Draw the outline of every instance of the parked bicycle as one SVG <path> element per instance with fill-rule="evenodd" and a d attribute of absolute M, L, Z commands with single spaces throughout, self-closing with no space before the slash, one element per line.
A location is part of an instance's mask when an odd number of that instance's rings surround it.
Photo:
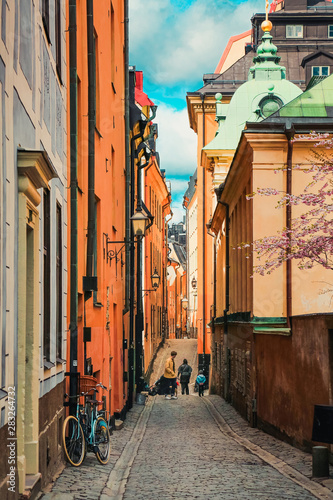
<path fill-rule="evenodd" d="M 63 445 L 66 458 L 72 465 L 77 467 L 81 465 L 88 451 L 94 452 L 99 462 L 104 465 L 108 463 L 110 456 L 110 435 L 107 423 L 103 417 L 104 411 L 99 412 L 96 407 L 104 402 L 88 397 L 93 390 L 96 395 L 98 392 L 97 386 L 107 391 L 107 388 L 101 384 L 97 384 L 96 387 L 75 396 L 70 396 L 65 393 L 65 398 L 76 398 L 76 416 L 71 415 L 66 418 L 63 425 Z M 85 404 L 81 405 L 79 399 L 85 397 Z"/>

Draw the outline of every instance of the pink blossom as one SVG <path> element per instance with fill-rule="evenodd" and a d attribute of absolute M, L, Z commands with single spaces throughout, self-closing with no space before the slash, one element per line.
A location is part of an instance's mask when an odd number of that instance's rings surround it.
<path fill-rule="evenodd" d="M 247 195 L 247 199 L 253 199 L 255 195 L 266 196 L 282 195 L 275 208 L 280 209 L 287 206 L 304 206 L 305 211 L 300 217 L 292 218 L 291 228 L 284 228 L 274 236 L 268 236 L 257 240 L 252 243 L 253 249 L 259 259 L 264 261 L 261 265 L 255 266 L 254 271 L 260 275 L 269 274 L 288 260 L 297 259 L 299 269 L 311 269 L 316 263 L 327 269 L 333 269 L 333 220 L 332 216 L 333 208 L 333 139 L 327 134 L 312 133 L 294 138 L 292 142 L 305 141 L 314 142 L 313 147 L 322 149 L 312 151 L 313 159 L 310 165 L 294 165 L 293 169 L 301 170 L 306 174 L 311 174 L 312 178 L 302 193 L 298 195 L 283 193 L 273 187 L 259 188 L 255 194 Z M 250 243 L 242 243 L 237 248 L 250 248 Z M 286 170 L 286 166 L 276 170 L 276 174 Z M 322 152 L 323 148 L 331 153 Z"/>

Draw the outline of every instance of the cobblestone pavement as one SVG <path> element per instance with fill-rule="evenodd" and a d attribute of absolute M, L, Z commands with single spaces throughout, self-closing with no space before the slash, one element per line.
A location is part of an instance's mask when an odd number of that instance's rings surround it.
<path fill-rule="evenodd" d="M 161 396 L 150 398 L 146 406 L 135 405 L 128 415 L 123 429 L 112 436 L 112 455 L 108 466 L 101 466 L 93 455 L 88 455 L 81 468 L 66 467 L 54 484 L 51 492 L 44 494 L 43 500 L 101 499 L 126 500 L 170 500 L 174 499 L 237 500 L 333 499 L 332 479 L 319 483 L 311 481 L 311 456 L 256 429 L 251 429 L 232 407 L 217 396 L 211 395 L 200 398 L 192 392 L 189 397 L 180 395 L 178 400 L 166 400 Z M 163 371 L 164 361 L 172 349 L 177 350 L 176 367 L 185 356 L 191 365 L 196 367 L 195 356 L 196 344 L 194 340 L 169 341 L 157 356 L 152 381 L 157 380 Z"/>

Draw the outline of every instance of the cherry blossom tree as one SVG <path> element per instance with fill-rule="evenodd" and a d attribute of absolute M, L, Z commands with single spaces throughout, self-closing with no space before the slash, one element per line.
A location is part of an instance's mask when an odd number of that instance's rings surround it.
<path fill-rule="evenodd" d="M 255 267 L 253 271 L 262 275 L 269 274 L 288 260 L 297 260 L 299 269 L 309 269 L 318 264 L 327 269 L 333 269 L 333 150 L 333 139 L 327 134 L 314 133 L 297 137 L 293 142 L 304 140 L 316 141 L 314 147 L 320 147 L 320 151 L 313 149 L 311 155 L 311 163 L 306 165 L 297 165 L 292 168 L 301 170 L 311 177 L 311 179 L 302 193 L 298 195 L 289 194 L 280 192 L 273 188 L 258 189 L 256 192 L 246 198 L 251 199 L 254 195 L 265 196 L 281 196 L 277 204 L 277 210 L 289 206 L 304 206 L 304 212 L 300 217 L 292 218 L 290 228 L 285 227 L 274 236 L 269 236 L 255 240 L 252 244 L 252 249 L 262 263 Z M 240 248 L 250 248 L 250 244 L 242 244 Z"/>

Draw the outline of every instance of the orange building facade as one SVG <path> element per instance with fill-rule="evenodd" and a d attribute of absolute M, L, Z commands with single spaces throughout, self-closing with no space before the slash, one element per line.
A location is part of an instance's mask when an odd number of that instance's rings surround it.
<path fill-rule="evenodd" d="M 147 224 L 145 232 L 130 248 L 130 270 L 131 274 L 129 314 L 130 318 L 129 337 L 129 401 L 133 400 L 132 394 L 139 394 L 149 380 L 153 361 L 159 347 L 163 343 L 167 330 L 167 285 L 166 278 L 167 256 L 167 241 L 166 218 L 171 212 L 170 208 L 171 198 L 164 174 L 159 165 L 159 156 L 156 150 L 157 130 L 157 125 L 151 121 L 156 117 L 157 108 L 151 100 L 143 90 L 143 75 L 141 71 L 136 71 L 135 67 L 130 67 L 130 119 L 131 171 L 130 196 L 130 213 L 146 218 Z"/>
<path fill-rule="evenodd" d="M 185 255 L 183 253 L 181 246 L 176 242 L 169 241 L 168 246 L 169 244 L 168 263 L 167 273 L 168 285 L 168 325 L 169 323 L 168 336 L 171 339 L 176 339 L 183 338 L 188 335 L 187 328 L 187 279 Z"/>
<path fill-rule="evenodd" d="M 159 162 L 159 158 L 155 151 L 155 144 L 157 135 L 152 139 L 153 153 L 150 163 L 146 168 L 144 174 L 144 195 L 145 203 L 154 218 L 154 223 L 145 236 L 145 247 L 143 269 L 144 279 L 143 283 L 144 303 L 144 314 L 145 318 L 144 333 L 144 373 L 149 372 L 154 358 L 160 345 L 165 339 L 167 328 L 167 278 L 166 274 L 167 264 L 167 233 L 166 218 L 171 212 L 170 207 L 171 197 L 165 181 L 165 173 L 160 171 Z M 159 286 L 154 290 L 151 277 L 155 272 L 160 277 Z"/>
<path fill-rule="evenodd" d="M 125 163 L 125 70 L 123 53 L 124 43 L 124 2 L 116 0 L 111 3 L 107 2 L 91 3 L 93 8 L 87 17 L 87 2 L 76 2 L 77 46 L 76 60 L 72 52 L 68 54 L 68 66 L 70 86 L 68 109 L 68 145 L 70 150 L 68 169 L 71 182 L 71 195 L 69 202 L 68 240 L 70 244 L 68 267 L 69 271 L 68 322 L 70 326 L 68 346 L 68 372 L 76 372 L 93 377 L 108 388 L 103 394 L 104 405 L 111 415 L 122 410 L 126 399 L 126 389 L 123 378 L 125 360 L 123 346 L 127 328 L 123 321 L 123 312 L 125 305 L 125 267 L 123 254 L 117 253 L 121 245 L 110 245 L 109 241 L 122 241 L 125 237 L 125 227 L 126 183 L 124 167 Z M 71 239 L 77 226 L 77 255 L 76 284 L 73 258 L 75 254 L 75 240 Z M 76 133 L 77 149 L 76 165 L 77 183 L 75 194 L 75 171 L 75 119 L 77 123 Z M 75 310 L 77 306 L 77 355 L 75 360 Z M 73 9 L 70 5 L 68 13 L 70 27 L 73 22 Z M 77 82 L 73 82 L 76 62 L 77 67 Z M 76 204 L 77 210 L 77 220 L 72 216 Z M 73 51 L 73 38 L 67 41 Z M 75 287 L 77 291 L 77 303 L 75 303 Z M 67 37 L 73 36 L 70 29 Z"/>

